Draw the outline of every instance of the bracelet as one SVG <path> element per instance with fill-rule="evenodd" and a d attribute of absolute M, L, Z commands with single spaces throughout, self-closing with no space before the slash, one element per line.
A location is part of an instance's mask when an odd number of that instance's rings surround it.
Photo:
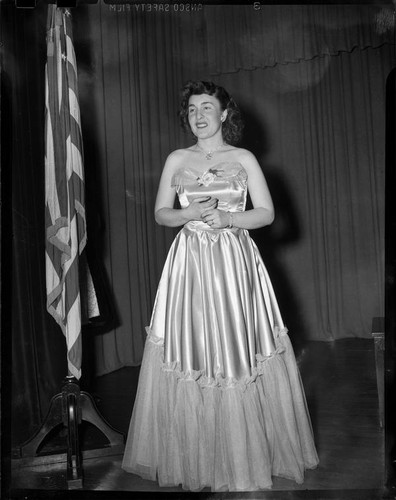
<path fill-rule="evenodd" d="M 227 212 L 229 215 L 229 223 L 227 227 L 228 228 L 233 228 L 233 213 L 229 211 Z"/>

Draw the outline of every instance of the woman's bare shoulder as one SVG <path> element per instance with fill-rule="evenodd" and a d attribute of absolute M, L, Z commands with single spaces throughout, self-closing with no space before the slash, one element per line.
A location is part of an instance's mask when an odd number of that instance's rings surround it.
<path fill-rule="evenodd" d="M 177 149 L 171 152 L 168 156 L 165 163 L 164 169 L 174 171 L 186 163 L 191 155 L 191 148 L 184 148 L 182 149 Z"/>
<path fill-rule="evenodd" d="M 238 162 L 248 171 L 252 169 L 259 167 L 257 159 L 253 153 L 246 149 L 237 147 L 233 147 L 232 154 L 236 162 Z"/>

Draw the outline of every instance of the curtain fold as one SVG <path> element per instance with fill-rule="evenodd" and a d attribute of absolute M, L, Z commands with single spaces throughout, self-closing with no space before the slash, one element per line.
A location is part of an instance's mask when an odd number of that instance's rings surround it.
<path fill-rule="evenodd" d="M 311 140 L 301 137 L 304 144 L 306 195 L 309 204 L 307 212 L 307 224 L 311 244 L 312 268 L 318 275 L 314 282 L 313 293 L 315 298 L 314 307 L 323 337 L 331 339 L 347 336 L 369 336 L 372 316 L 383 316 L 384 264 L 384 245 L 385 136 L 384 119 L 385 104 L 384 85 L 389 68 L 385 71 L 379 51 L 368 49 L 359 53 L 355 52 L 348 57 L 341 55 L 333 61 L 328 75 L 307 100 L 309 116 L 304 115 L 305 129 L 310 131 Z M 309 147 L 313 136 L 318 146 L 315 152 Z M 335 87 L 340 80 L 351 84 Z"/>
<path fill-rule="evenodd" d="M 251 70 L 310 59 L 327 55 L 336 55 L 342 52 L 350 52 L 356 48 L 378 47 L 384 43 L 394 43 L 393 20 L 394 13 L 392 6 L 364 5 L 258 5 L 253 3 L 249 5 L 228 6 L 226 12 L 224 6 L 207 6 L 203 11 L 206 23 L 208 72 L 214 75 L 242 70 Z"/>

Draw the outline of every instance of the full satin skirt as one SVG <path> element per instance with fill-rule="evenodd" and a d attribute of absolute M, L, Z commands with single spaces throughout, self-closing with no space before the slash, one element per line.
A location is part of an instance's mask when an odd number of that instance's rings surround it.
<path fill-rule="evenodd" d="M 137 392 L 122 465 L 123 469 L 150 480 L 157 480 L 160 486 L 180 485 L 185 489 L 196 491 L 208 486 L 213 491 L 248 491 L 271 488 L 273 476 L 279 476 L 303 483 L 305 469 L 315 468 L 318 463 L 306 401 L 292 347 L 280 314 L 269 278 L 257 248 L 247 231 L 238 229 L 214 231 L 202 230 L 202 226 L 190 223 L 179 233 L 170 249 L 159 286 L 144 352 Z"/>

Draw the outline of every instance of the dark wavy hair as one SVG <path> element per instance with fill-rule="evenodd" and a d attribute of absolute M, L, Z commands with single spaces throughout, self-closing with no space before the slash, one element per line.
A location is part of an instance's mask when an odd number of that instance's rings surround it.
<path fill-rule="evenodd" d="M 223 140 L 230 145 L 235 145 L 242 139 L 243 123 L 241 113 L 237 105 L 233 99 L 223 87 L 217 85 L 212 82 L 200 81 L 188 81 L 184 86 L 181 93 L 181 103 L 179 116 L 182 127 L 185 131 L 192 132 L 188 120 L 188 108 L 189 100 L 192 95 L 198 95 L 205 94 L 213 96 L 219 100 L 222 111 L 227 110 L 227 117 L 223 124 L 222 129 Z"/>

